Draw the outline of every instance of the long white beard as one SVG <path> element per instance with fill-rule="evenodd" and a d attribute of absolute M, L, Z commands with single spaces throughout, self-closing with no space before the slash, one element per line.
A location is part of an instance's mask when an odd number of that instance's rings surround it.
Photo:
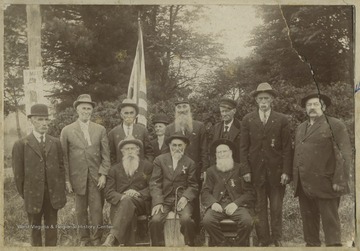
<path fill-rule="evenodd" d="M 233 169 L 234 165 L 234 161 L 233 161 L 232 157 L 227 157 L 229 158 L 217 159 L 216 162 L 216 166 L 219 171 L 224 172 L 228 171 L 232 169 Z"/>
<path fill-rule="evenodd" d="M 193 129 L 193 123 L 192 114 L 190 111 L 186 114 L 179 114 L 177 111 L 175 114 L 175 132 L 179 132 L 180 131 L 185 130 L 191 133 L 192 133 Z"/>
<path fill-rule="evenodd" d="M 135 172 L 138 169 L 139 165 L 139 156 L 135 155 L 127 155 L 122 158 L 122 163 L 125 171 L 127 175 L 131 177 Z"/>
<path fill-rule="evenodd" d="M 183 151 L 176 152 L 172 151 L 171 152 L 172 158 L 173 158 L 178 161 L 179 160 L 180 160 L 184 153 Z"/>

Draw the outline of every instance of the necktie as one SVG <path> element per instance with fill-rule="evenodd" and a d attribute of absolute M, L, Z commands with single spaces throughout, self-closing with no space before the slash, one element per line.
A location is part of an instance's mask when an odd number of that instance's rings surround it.
<path fill-rule="evenodd" d="M 265 112 L 263 118 L 263 125 L 265 125 L 267 121 L 267 117 Z"/>
<path fill-rule="evenodd" d="M 42 153 L 43 154 L 44 154 L 45 148 L 45 144 L 44 137 L 42 134 L 40 137 L 40 145 Z"/>
<path fill-rule="evenodd" d="M 229 126 L 225 125 L 225 133 L 227 133 L 228 132 Z"/>
<path fill-rule="evenodd" d="M 130 126 L 128 126 L 127 129 L 127 136 L 131 135 L 130 134 Z"/>
<path fill-rule="evenodd" d="M 223 138 L 228 138 L 228 134 L 229 126 L 225 125 L 224 128 Z"/>
<path fill-rule="evenodd" d="M 91 144 L 90 136 L 89 134 L 88 127 L 86 126 L 84 126 L 80 129 L 82 129 L 85 139 L 90 147 Z"/>

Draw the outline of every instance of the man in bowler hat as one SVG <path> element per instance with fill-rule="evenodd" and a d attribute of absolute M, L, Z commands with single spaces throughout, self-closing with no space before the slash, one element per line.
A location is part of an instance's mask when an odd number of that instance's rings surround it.
<path fill-rule="evenodd" d="M 103 230 L 101 227 L 103 224 L 103 216 L 102 212 L 104 203 L 104 198 L 103 189 L 106 183 L 106 177 L 110 168 L 110 161 L 108 139 L 106 134 L 106 130 L 103 126 L 93 122 L 90 120 L 95 104 L 92 100 L 90 95 L 81 93 L 73 105 L 78 115 L 78 119 L 71 124 L 66 126 L 62 129 L 60 138 L 64 154 L 64 161 L 66 173 L 66 186 L 69 193 L 75 192 L 75 203 L 76 215 L 79 227 L 80 241 L 80 246 L 87 246 L 89 245 L 100 246 Z M 88 222 L 88 207 L 92 225 L 90 226 Z M 90 236 L 90 228 L 93 229 L 92 239 Z"/>
<path fill-rule="evenodd" d="M 326 246 L 341 246 L 341 228 L 338 212 L 340 197 L 349 192 L 348 184 L 350 167 L 352 163 L 352 149 L 348 133 L 345 124 L 338 119 L 328 116 L 324 112 L 331 104 L 331 99 L 326 95 L 315 91 L 305 96 L 301 101 L 301 105 L 306 111 L 308 119 L 298 126 L 296 130 L 295 141 L 295 149 L 293 169 L 295 196 L 299 197 L 300 210 L 303 223 L 304 238 L 307 246 L 321 246 L 321 242 L 319 237 L 320 219 L 321 218 L 325 239 Z"/>
<path fill-rule="evenodd" d="M 154 160 L 154 167 L 150 182 L 150 192 L 152 199 L 152 218 L 149 224 L 151 238 L 153 246 L 164 246 L 164 226 L 168 212 L 176 210 L 180 217 L 181 232 L 184 236 L 185 244 L 189 246 L 194 246 L 195 224 L 192 215 L 194 207 L 193 200 L 198 197 L 198 183 L 196 177 L 196 169 L 195 162 L 185 155 L 185 148 L 189 143 L 189 139 L 184 135 L 180 133 L 176 133 L 166 139 L 166 143 L 170 149 L 170 153 L 166 153 L 159 156 Z M 176 200 L 176 191 L 179 186 L 177 205 L 174 205 Z"/>
<path fill-rule="evenodd" d="M 257 197 L 257 201 L 255 209 L 257 214 L 255 224 L 259 242 L 259 246 L 267 246 L 272 243 L 276 246 L 282 246 L 281 240 L 282 234 L 282 207 L 286 184 L 290 182 L 292 167 L 292 155 L 290 131 L 288 120 L 286 115 L 274 111 L 271 106 L 274 98 L 277 94 L 268 83 L 261 83 L 252 94 L 258 105 L 258 109 L 244 116 L 241 129 L 240 161 L 242 170 L 242 176 L 246 182 L 252 182 L 255 188 Z M 270 203 L 271 233 L 270 232 L 268 214 L 268 199 Z"/>
<path fill-rule="evenodd" d="M 45 246 L 56 246 L 57 242 L 57 211 L 66 205 L 65 186 L 65 172 L 63 162 L 63 155 L 61 145 L 59 140 L 47 134 L 49 121 L 48 108 L 45 104 L 36 104 L 31 107 L 31 111 L 28 117 L 33 127 L 32 132 L 27 136 L 19 140 L 14 144 L 12 152 L 12 163 L 17 191 L 24 200 L 25 208 L 31 230 L 31 242 L 32 246 L 42 246 L 42 238 L 41 229 L 45 227 Z M 42 226 L 42 219 L 44 216 L 44 223 Z"/>
<path fill-rule="evenodd" d="M 154 158 L 155 158 L 161 154 L 167 152 L 168 148 L 166 144 L 165 143 L 165 130 L 167 125 L 169 124 L 167 115 L 163 113 L 159 113 L 154 116 L 152 122 L 154 126 L 154 130 L 157 137 L 150 141 L 151 144 L 154 152 Z"/>

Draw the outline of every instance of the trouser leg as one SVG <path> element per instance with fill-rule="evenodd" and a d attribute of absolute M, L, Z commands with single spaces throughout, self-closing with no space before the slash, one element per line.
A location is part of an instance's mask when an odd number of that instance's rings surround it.
<path fill-rule="evenodd" d="M 184 236 L 185 245 L 194 246 L 194 239 L 196 231 L 195 227 L 195 223 L 192 217 L 193 208 L 191 204 L 187 202 L 187 204 L 184 208 L 184 209 L 178 212 L 180 220 L 180 230 L 181 232 Z"/>
<path fill-rule="evenodd" d="M 101 191 L 97 188 L 97 184 L 94 182 L 90 176 L 88 176 L 88 203 L 90 215 L 92 230 L 93 228 L 93 241 L 100 240 L 101 240 L 102 235 L 103 231 L 102 224 L 103 226 L 103 212 L 102 214 L 104 203 L 104 197 L 102 189 Z"/>
<path fill-rule="evenodd" d="M 43 210 L 44 208 L 44 215 L 45 235 L 45 246 L 56 246 L 57 242 L 57 214 L 58 210 L 53 208 L 51 204 L 51 203 L 48 190 L 46 189 L 44 197 Z"/>
<path fill-rule="evenodd" d="M 88 242 L 90 239 L 90 231 L 88 227 L 88 210 L 87 212 L 88 204 L 88 188 L 86 185 L 86 191 L 84 195 L 75 194 L 75 205 L 77 222 L 78 226 L 78 230 L 80 237 L 80 241 L 83 242 Z"/>
<path fill-rule="evenodd" d="M 300 186 L 299 191 L 299 198 L 300 210 L 303 223 L 303 227 L 304 239 L 306 243 L 306 246 L 321 246 L 321 242 L 319 237 L 320 215 L 319 211 L 317 207 L 317 204 L 315 200 L 306 196 L 304 192 Z"/>
<path fill-rule="evenodd" d="M 208 209 L 205 214 L 202 221 L 204 229 L 206 230 L 209 235 L 210 236 L 212 245 L 217 246 L 221 246 L 226 240 L 221 228 L 220 223 L 220 221 L 226 218 L 226 214 L 217 212 L 212 210 L 213 209 Z"/>
<path fill-rule="evenodd" d="M 285 192 L 285 186 L 280 185 L 278 186 L 268 186 L 270 206 L 271 229 L 271 236 L 273 241 L 280 241 L 282 237 L 282 216 L 283 200 Z"/>
<path fill-rule="evenodd" d="M 157 214 L 152 216 L 152 217 L 149 223 L 150 234 L 151 238 L 152 246 L 165 246 L 164 233 L 164 226 L 166 219 L 167 216 L 171 209 L 171 207 L 166 205 L 164 205 L 164 213 L 160 212 Z"/>
<path fill-rule="evenodd" d="M 321 217 L 322 224 L 325 236 L 325 242 L 326 246 L 341 246 L 341 236 L 340 221 L 338 211 L 339 204 L 340 200 L 340 196 L 339 198 L 329 199 L 317 199 L 318 203 L 318 206 Z"/>
<path fill-rule="evenodd" d="M 232 215 L 228 216 L 229 218 L 237 223 L 237 230 L 236 245 L 246 247 L 244 246 L 249 246 L 249 237 L 253 227 L 254 221 L 252 216 L 253 212 L 252 211 L 251 213 L 249 209 L 243 207 L 239 207 Z"/>
<path fill-rule="evenodd" d="M 42 246 L 41 222 L 42 220 L 43 211 L 42 209 L 39 213 L 35 214 L 29 214 L 28 212 L 28 218 L 31 234 L 31 245 L 34 246 Z"/>
<path fill-rule="evenodd" d="M 268 197 L 265 184 L 260 185 L 262 186 L 256 186 L 255 189 L 257 197 L 256 208 L 255 226 L 258 239 L 259 243 L 266 244 L 266 245 L 270 243 L 270 235 L 268 219 Z"/>

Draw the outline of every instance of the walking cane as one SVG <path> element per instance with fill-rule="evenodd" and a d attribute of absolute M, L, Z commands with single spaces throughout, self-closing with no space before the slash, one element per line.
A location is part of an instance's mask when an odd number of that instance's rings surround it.
<path fill-rule="evenodd" d="M 183 189 L 183 186 L 180 186 L 176 188 L 175 193 L 175 199 L 174 214 L 174 230 L 173 245 L 175 245 L 175 239 L 176 227 L 177 211 L 178 195 L 178 193 L 179 189 Z"/>

